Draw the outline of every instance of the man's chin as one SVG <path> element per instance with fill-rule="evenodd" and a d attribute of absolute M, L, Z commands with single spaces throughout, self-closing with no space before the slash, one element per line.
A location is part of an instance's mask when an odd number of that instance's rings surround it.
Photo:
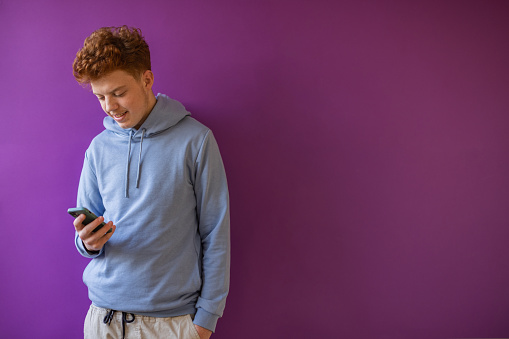
<path fill-rule="evenodd" d="M 126 123 L 116 122 L 118 126 L 122 128 L 123 129 L 130 129 L 134 126 L 129 125 L 131 124 Z"/>

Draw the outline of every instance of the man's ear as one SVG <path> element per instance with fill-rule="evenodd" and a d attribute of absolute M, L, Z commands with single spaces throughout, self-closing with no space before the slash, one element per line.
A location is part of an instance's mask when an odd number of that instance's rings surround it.
<path fill-rule="evenodd" d="M 152 71 L 150 70 L 146 70 L 142 75 L 142 82 L 144 86 L 148 89 L 151 89 L 154 82 L 154 76 Z"/>

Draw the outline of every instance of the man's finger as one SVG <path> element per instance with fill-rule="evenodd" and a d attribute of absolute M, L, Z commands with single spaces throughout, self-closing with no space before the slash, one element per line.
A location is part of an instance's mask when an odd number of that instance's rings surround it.
<path fill-rule="evenodd" d="M 82 223 L 85 219 L 85 215 L 84 214 L 80 214 L 77 218 L 74 219 L 73 224 L 74 225 L 76 230 L 79 231 L 84 228 L 83 227 Z"/>

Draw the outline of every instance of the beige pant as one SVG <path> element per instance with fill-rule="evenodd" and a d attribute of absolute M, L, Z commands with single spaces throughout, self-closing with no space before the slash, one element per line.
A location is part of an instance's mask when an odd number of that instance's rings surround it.
<path fill-rule="evenodd" d="M 134 321 L 129 323 L 125 322 L 125 338 L 128 339 L 157 339 L 161 338 L 176 339 L 199 339 L 199 336 L 193 323 L 190 315 L 185 315 L 176 317 L 158 318 L 145 316 L 135 315 Z M 91 305 L 86 317 L 84 327 L 84 339 L 118 339 L 122 338 L 122 312 L 115 312 L 109 325 L 102 322 L 109 310 L 101 308 Z M 129 321 L 133 318 L 129 314 L 125 317 Z"/>

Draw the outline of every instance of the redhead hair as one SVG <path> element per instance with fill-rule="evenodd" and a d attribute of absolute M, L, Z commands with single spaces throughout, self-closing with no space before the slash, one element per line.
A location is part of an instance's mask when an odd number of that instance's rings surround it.
<path fill-rule="evenodd" d="M 85 85 L 106 75 L 116 70 L 122 70 L 127 72 L 136 78 L 140 76 L 147 70 L 151 70 L 150 52 L 149 47 L 142 35 L 141 30 L 137 28 L 128 27 L 124 25 L 120 27 L 103 27 L 93 32 L 90 36 L 85 39 L 83 47 L 77 53 L 73 65 L 73 73 L 75 78 L 80 84 Z"/>

